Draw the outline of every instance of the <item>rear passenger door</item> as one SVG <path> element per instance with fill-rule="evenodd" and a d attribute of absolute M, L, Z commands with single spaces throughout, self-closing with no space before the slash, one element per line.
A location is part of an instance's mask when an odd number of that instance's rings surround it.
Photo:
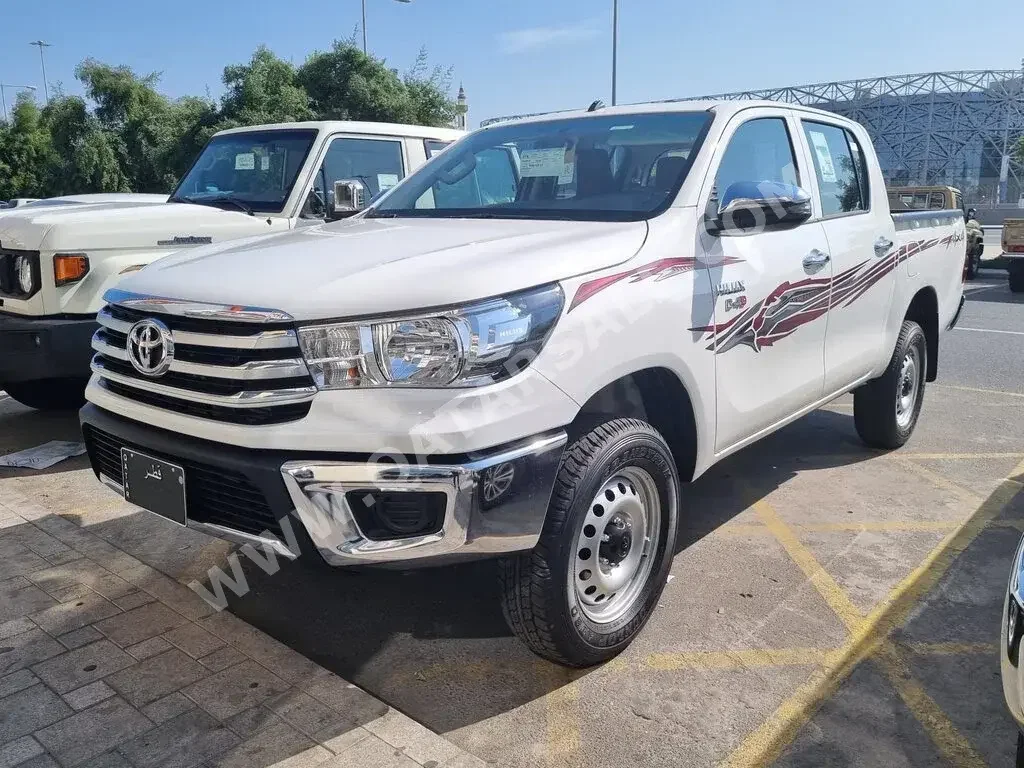
<path fill-rule="evenodd" d="M 714 353 L 717 389 L 716 452 L 724 452 L 821 398 L 824 373 L 825 314 L 831 265 L 821 258 L 828 247 L 820 222 L 814 221 L 741 233 L 712 233 L 699 226 L 698 252 L 708 267 L 715 298 L 714 321 L 701 341 Z M 802 186 L 808 173 L 796 133 L 799 128 L 791 114 L 774 109 L 750 109 L 738 113 L 726 129 L 712 159 L 711 171 L 702 188 L 701 204 L 716 211 L 733 184 L 772 182 Z"/>
<path fill-rule="evenodd" d="M 893 259 L 887 258 L 893 250 L 894 227 L 888 211 L 872 210 L 872 188 L 883 183 L 881 178 L 872 179 L 865 149 L 867 139 L 858 137 L 850 128 L 823 120 L 801 118 L 801 126 L 813 172 L 813 181 L 820 206 L 821 218 L 833 266 L 833 273 L 825 346 L 825 391 L 829 393 L 839 390 L 864 376 L 879 364 L 880 341 L 883 337 L 894 287 Z"/>

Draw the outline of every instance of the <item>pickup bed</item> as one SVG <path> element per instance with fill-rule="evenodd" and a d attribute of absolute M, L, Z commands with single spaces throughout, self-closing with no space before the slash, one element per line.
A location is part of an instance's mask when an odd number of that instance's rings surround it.
<path fill-rule="evenodd" d="M 459 141 L 352 219 L 254 241 L 208 246 L 177 254 L 129 276 L 105 297 L 82 425 L 96 476 L 131 501 L 167 518 L 286 557 L 321 558 L 331 565 L 412 567 L 501 555 L 501 593 L 508 624 L 533 651 L 562 664 L 585 666 L 614 656 L 633 639 L 655 609 L 675 554 L 681 517 L 701 514 L 687 503 L 687 485 L 717 461 L 852 389 L 856 430 L 868 445 L 893 450 L 909 440 L 938 365 L 939 335 L 955 323 L 962 304 L 966 250 L 963 212 L 947 209 L 890 215 L 883 177 L 864 128 L 831 113 L 766 102 L 689 102 L 612 108 L 491 125 Z"/>
<path fill-rule="evenodd" d="M 396 184 L 405 174 L 463 134 L 452 129 L 365 122 L 314 122 L 256 126 L 222 131 L 212 137 L 172 195 L 84 195 L 34 202 L 0 213 L 0 388 L 22 403 L 37 408 L 80 407 L 91 359 L 90 341 L 104 292 L 125 275 L 177 250 L 285 231 L 351 215 L 374 195 Z M 335 184 L 340 184 L 348 196 L 337 200 Z"/>

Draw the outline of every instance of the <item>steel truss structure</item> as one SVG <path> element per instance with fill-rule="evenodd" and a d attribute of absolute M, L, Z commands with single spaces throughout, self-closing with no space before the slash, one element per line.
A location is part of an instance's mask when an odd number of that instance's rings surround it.
<path fill-rule="evenodd" d="M 711 95 L 670 101 L 705 99 L 749 99 L 782 101 L 832 111 L 860 122 L 869 130 L 889 185 L 952 185 L 960 188 L 969 202 L 982 205 L 1015 204 L 1024 197 L 1024 167 L 1012 158 L 1024 131 L 1024 73 L 1018 70 L 982 70 L 901 75 Z"/>

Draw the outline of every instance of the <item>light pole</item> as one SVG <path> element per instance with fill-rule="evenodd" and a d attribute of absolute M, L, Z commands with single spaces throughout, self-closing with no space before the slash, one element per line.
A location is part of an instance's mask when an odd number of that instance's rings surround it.
<path fill-rule="evenodd" d="M 5 122 L 8 120 L 8 115 L 6 106 L 6 102 L 4 90 L 6 88 L 24 89 L 33 91 L 37 90 L 35 86 L 27 85 L 20 85 L 0 83 L 0 103 L 2 103 L 3 109 L 3 118 Z"/>
<path fill-rule="evenodd" d="M 43 51 L 44 47 L 51 47 L 51 45 L 40 39 L 32 42 L 30 44 L 38 47 L 39 49 L 42 72 L 42 77 L 43 79 L 45 100 L 47 104 L 49 99 L 48 94 L 48 87 L 46 79 L 45 66 Z"/>
<path fill-rule="evenodd" d="M 611 96 L 611 102 L 612 106 L 616 106 L 617 57 L 617 36 L 618 14 L 618 0 L 613 0 L 613 28 L 612 51 L 612 73 Z"/>
<path fill-rule="evenodd" d="M 367 42 L 366 19 L 366 0 L 362 0 L 362 46 L 364 55 L 367 54 Z M 394 0 L 397 2 L 405 4 L 409 4 L 413 0 Z"/>

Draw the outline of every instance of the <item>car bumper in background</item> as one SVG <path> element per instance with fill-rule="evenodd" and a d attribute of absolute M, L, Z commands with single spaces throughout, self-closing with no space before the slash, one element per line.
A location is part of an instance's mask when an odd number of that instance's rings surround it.
<path fill-rule="evenodd" d="M 90 375 L 91 339 L 98 326 L 93 316 L 71 317 L 27 317 L 0 313 L 0 385 L 54 378 L 86 378 Z"/>
<path fill-rule="evenodd" d="M 119 491 L 123 485 L 120 449 L 124 446 L 182 467 L 185 473 L 187 525 L 232 542 L 262 544 L 290 558 L 315 551 L 331 565 L 427 565 L 532 549 L 540 536 L 566 437 L 565 431 L 551 431 L 485 452 L 449 457 L 432 456 L 423 464 L 370 463 L 366 455 L 286 452 L 244 449 L 185 436 L 129 421 L 88 403 L 80 414 L 92 467 L 100 479 Z"/>

